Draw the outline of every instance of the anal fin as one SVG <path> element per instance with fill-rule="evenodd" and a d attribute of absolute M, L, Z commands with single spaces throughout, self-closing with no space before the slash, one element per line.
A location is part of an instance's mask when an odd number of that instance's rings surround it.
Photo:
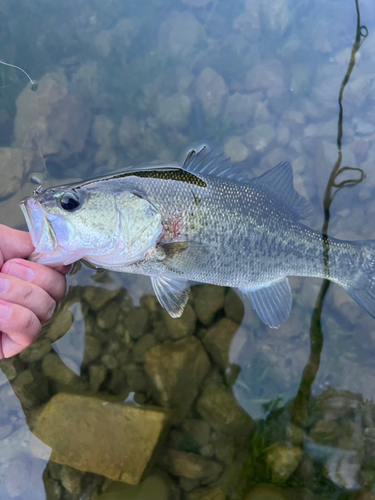
<path fill-rule="evenodd" d="M 154 291 L 162 307 L 165 308 L 172 318 L 179 318 L 183 313 L 184 309 L 189 297 L 190 287 L 188 281 L 184 279 L 174 278 L 163 276 L 152 276 L 151 281 Z"/>
<path fill-rule="evenodd" d="M 258 288 L 239 289 L 243 294 L 250 299 L 253 307 L 263 322 L 272 328 L 277 328 L 283 324 L 288 318 L 290 313 L 292 302 L 292 295 L 290 286 L 287 277 L 267 284 Z"/>

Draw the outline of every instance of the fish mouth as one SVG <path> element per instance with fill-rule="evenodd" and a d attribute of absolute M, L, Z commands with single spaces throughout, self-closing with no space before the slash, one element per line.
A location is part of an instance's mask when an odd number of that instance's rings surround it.
<path fill-rule="evenodd" d="M 50 253 L 55 251 L 58 245 L 57 242 L 55 232 L 42 207 L 34 197 L 25 197 L 20 202 L 20 207 L 25 218 L 35 251 L 41 253 Z"/>

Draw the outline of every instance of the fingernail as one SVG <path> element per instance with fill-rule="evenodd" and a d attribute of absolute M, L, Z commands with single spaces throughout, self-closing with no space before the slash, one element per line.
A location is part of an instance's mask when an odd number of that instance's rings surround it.
<path fill-rule="evenodd" d="M 10 307 L 6 306 L 7 305 L 0 304 L 0 317 L 1 319 L 5 319 L 9 318 L 11 314 L 11 310 Z"/>
<path fill-rule="evenodd" d="M 16 277 L 21 279 L 25 281 L 30 281 L 34 276 L 34 271 L 31 269 L 25 266 L 14 263 L 12 263 L 9 269 L 8 274 Z"/>
<path fill-rule="evenodd" d="M 5 278 L 0 278 L 0 294 L 6 292 L 9 288 L 9 284 L 8 280 L 4 279 Z"/>

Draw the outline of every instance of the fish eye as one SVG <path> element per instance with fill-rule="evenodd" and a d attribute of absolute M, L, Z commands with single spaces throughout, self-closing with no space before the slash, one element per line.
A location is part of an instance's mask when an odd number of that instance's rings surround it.
<path fill-rule="evenodd" d="M 66 191 L 62 196 L 60 200 L 61 207 L 65 210 L 68 211 L 72 211 L 79 207 L 80 205 L 80 201 L 79 197 L 77 193 L 73 191 Z"/>

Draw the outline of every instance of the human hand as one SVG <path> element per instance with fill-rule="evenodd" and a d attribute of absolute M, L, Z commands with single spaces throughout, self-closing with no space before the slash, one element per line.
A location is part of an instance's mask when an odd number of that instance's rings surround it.
<path fill-rule="evenodd" d="M 0 358 L 7 358 L 17 354 L 34 342 L 40 333 L 42 325 L 51 319 L 57 303 L 64 296 L 66 288 L 65 274 L 70 271 L 71 265 L 53 269 L 43 265 L 25 260 L 34 250 L 29 233 L 12 229 L 0 224 Z"/>

